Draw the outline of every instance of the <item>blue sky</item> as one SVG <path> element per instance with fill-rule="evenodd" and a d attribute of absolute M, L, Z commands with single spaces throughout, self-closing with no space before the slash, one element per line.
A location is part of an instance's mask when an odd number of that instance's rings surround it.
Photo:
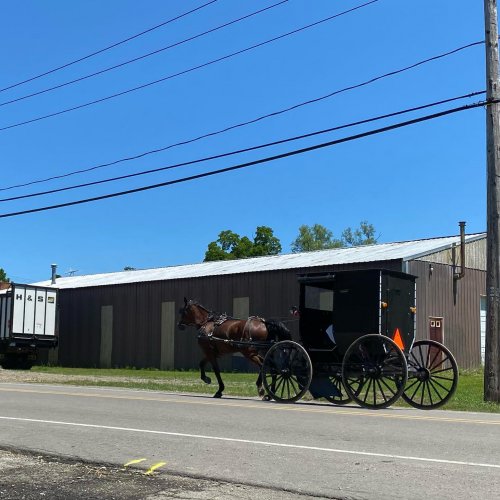
<path fill-rule="evenodd" d="M 301 224 L 323 223 L 338 237 L 344 228 L 366 220 L 375 225 L 380 243 L 457 234 L 459 220 L 466 220 L 468 233 L 486 230 L 485 115 L 483 107 L 410 127 L 235 172 L 99 202 L 9 218 L 0 218 L 2 239 L 0 265 L 18 283 L 48 278 L 51 263 L 58 263 L 61 275 L 72 269 L 81 274 L 118 271 L 126 266 L 145 268 L 201 262 L 208 243 L 226 228 L 251 237 L 259 224 L 272 227 L 286 254 Z M 0 132 L 1 188 L 88 167 L 186 140 L 309 100 L 484 38 L 483 3 L 471 0 L 422 0 L 418 1 L 381 0 L 359 10 L 227 60 L 119 98 L 45 120 Z M 477 46 L 384 80 L 236 130 L 147 157 L 52 182 L 0 192 L 1 197 L 25 194 L 154 168 L 278 140 L 484 89 L 484 46 Z M 0 33 L 1 88 L 86 55 L 203 4 L 204 0 L 167 1 L 145 0 L 27 1 L 2 4 L 3 27 Z M 44 95 L 0 107 L 0 128 L 91 101 L 188 69 L 365 3 L 361 1 L 291 0 L 279 6 L 229 27 L 144 60 Z M 279 1 L 219 0 L 208 7 L 114 49 L 37 80 L 0 93 L 0 103 L 71 80 L 171 44 Z M 71 201 L 160 182 L 256 159 L 401 121 L 397 118 L 207 163 L 68 192 L 0 204 L 0 214 Z M 426 112 L 407 115 L 409 120 Z"/>

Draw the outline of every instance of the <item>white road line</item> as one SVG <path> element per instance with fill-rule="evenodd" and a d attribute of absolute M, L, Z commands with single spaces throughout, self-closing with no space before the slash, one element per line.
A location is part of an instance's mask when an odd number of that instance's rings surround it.
<path fill-rule="evenodd" d="M 480 463 L 430 458 L 377 453 L 310 446 L 271 442 L 202 435 L 153 430 L 110 426 L 72 422 L 67 422 L 25 418 L 15 417 L 0 416 L 0 420 L 4 420 L 28 422 L 57 425 L 100 429 L 120 431 L 149 434 L 163 435 L 196 439 L 200 439 L 242 443 L 265 446 L 328 452 L 333 453 L 399 459 L 413 461 L 437 463 L 468 466 L 488 468 L 500 469 L 500 465 L 494 464 Z"/>

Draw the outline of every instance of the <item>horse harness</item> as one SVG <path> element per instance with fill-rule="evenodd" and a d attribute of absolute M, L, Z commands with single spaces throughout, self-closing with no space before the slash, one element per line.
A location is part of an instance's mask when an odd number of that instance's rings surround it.
<path fill-rule="evenodd" d="M 265 322 L 264 318 L 257 316 L 251 316 L 247 319 L 243 330 L 241 339 L 239 341 L 217 336 L 217 331 L 222 324 L 229 320 L 233 320 L 236 319 L 224 313 L 222 314 L 215 314 L 211 313 L 203 324 L 198 328 L 198 338 L 206 338 L 212 341 L 222 341 L 228 343 L 252 342 L 251 327 L 252 322 L 256 321 Z M 211 330 L 206 327 L 211 324 L 213 324 L 213 328 Z"/>

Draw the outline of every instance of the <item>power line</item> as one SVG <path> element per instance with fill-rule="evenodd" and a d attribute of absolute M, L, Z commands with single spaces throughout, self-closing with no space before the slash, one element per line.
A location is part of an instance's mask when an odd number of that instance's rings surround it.
<path fill-rule="evenodd" d="M 272 142 L 203 158 L 148 170 L 144 170 L 139 172 L 76 185 L 6 198 L 0 199 L 0 202 L 4 202 L 36 197 L 51 194 L 117 181 L 181 167 L 192 165 L 256 150 L 303 139 L 339 130 L 409 113 L 467 98 L 474 97 L 485 93 L 485 91 L 480 91 L 435 102 L 382 115 L 342 125 Z"/>
<path fill-rule="evenodd" d="M 377 2 L 381 0 L 373 0 L 350 9 L 286 33 L 251 46 L 207 62 L 147 83 L 139 86 L 92 101 L 56 112 L 0 128 L 0 132 L 17 127 L 36 122 L 97 104 L 106 101 L 137 91 L 197 70 L 217 63 L 247 52 L 284 38 L 300 32 L 357 10 Z"/>
<path fill-rule="evenodd" d="M 475 104 L 467 105 L 414 119 L 377 129 L 339 139 L 260 159 L 244 163 L 173 180 L 100 196 L 67 202 L 59 204 L 21 211 L 8 213 L 4 214 L 0 214 L 0 218 L 17 216 L 72 206 L 136 193 L 181 183 L 228 172 L 301 154 L 343 143 L 348 142 L 375 135 L 407 126 L 463 111 L 485 106 L 496 102 L 500 102 L 500 100 L 493 101 L 482 101 Z"/>
<path fill-rule="evenodd" d="M 11 85 L 0 89 L 0 92 L 3 92 L 53 73 L 102 53 L 139 37 L 143 35 L 175 21 L 204 8 L 216 2 L 218 0 L 210 0 L 210 1 L 196 8 L 170 19 L 132 36 L 84 56 L 42 73 Z"/>
<path fill-rule="evenodd" d="M 280 115 L 310 104 L 313 104 L 337 95 L 369 85 L 378 81 L 410 70 L 425 64 L 448 56 L 459 52 L 471 47 L 481 44 L 485 42 L 474 42 L 417 62 L 408 66 L 374 77 L 363 82 L 339 89 L 322 96 L 301 102 L 283 109 L 272 112 L 247 121 L 238 123 L 222 129 L 204 134 L 197 137 L 151 150 L 135 155 L 100 164 L 87 168 L 74 171 L 68 173 L 19 184 L 8 186 L 0 189 L 0 191 L 4 191 L 36 184 L 67 177 L 74 175 L 91 171 L 144 157 L 152 154 L 156 154 L 178 146 L 186 145 L 206 138 L 211 137 L 242 127 L 256 123 L 265 119 Z"/>
<path fill-rule="evenodd" d="M 107 68 L 52 87 L 0 103 L 0 107 L 1 107 L 30 98 L 59 89 L 76 83 L 105 73 L 124 66 L 138 61 L 194 40 L 229 26 L 276 7 L 288 2 L 288 0 L 281 0 L 280 2 L 238 18 L 216 27 L 167 46 Z"/>

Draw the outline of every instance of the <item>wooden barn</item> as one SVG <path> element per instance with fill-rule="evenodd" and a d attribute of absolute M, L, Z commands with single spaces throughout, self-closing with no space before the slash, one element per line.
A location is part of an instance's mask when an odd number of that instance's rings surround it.
<path fill-rule="evenodd" d="M 298 339 L 298 323 L 290 314 L 290 306 L 298 304 L 299 294 L 297 275 L 306 273 L 358 269 L 387 269 L 406 272 L 417 276 L 417 303 L 416 326 L 418 339 L 435 339 L 444 343 L 454 354 L 461 369 L 480 366 L 484 355 L 486 248 L 486 234 L 468 234 L 462 239 L 456 236 L 273 256 L 82 276 L 58 278 L 53 285 L 50 280 L 36 284 L 60 288 L 60 313 L 59 348 L 43 354 L 42 359 L 65 366 L 84 367 L 146 367 L 188 369 L 197 367 L 200 359 L 195 330 L 191 328 L 182 331 L 177 328 L 178 312 L 185 297 L 195 298 L 207 308 L 243 318 L 253 315 L 286 320 L 294 336 Z M 242 357 L 236 355 L 221 362 L 223 369 L 245 370 L 249 368 Z"/>

